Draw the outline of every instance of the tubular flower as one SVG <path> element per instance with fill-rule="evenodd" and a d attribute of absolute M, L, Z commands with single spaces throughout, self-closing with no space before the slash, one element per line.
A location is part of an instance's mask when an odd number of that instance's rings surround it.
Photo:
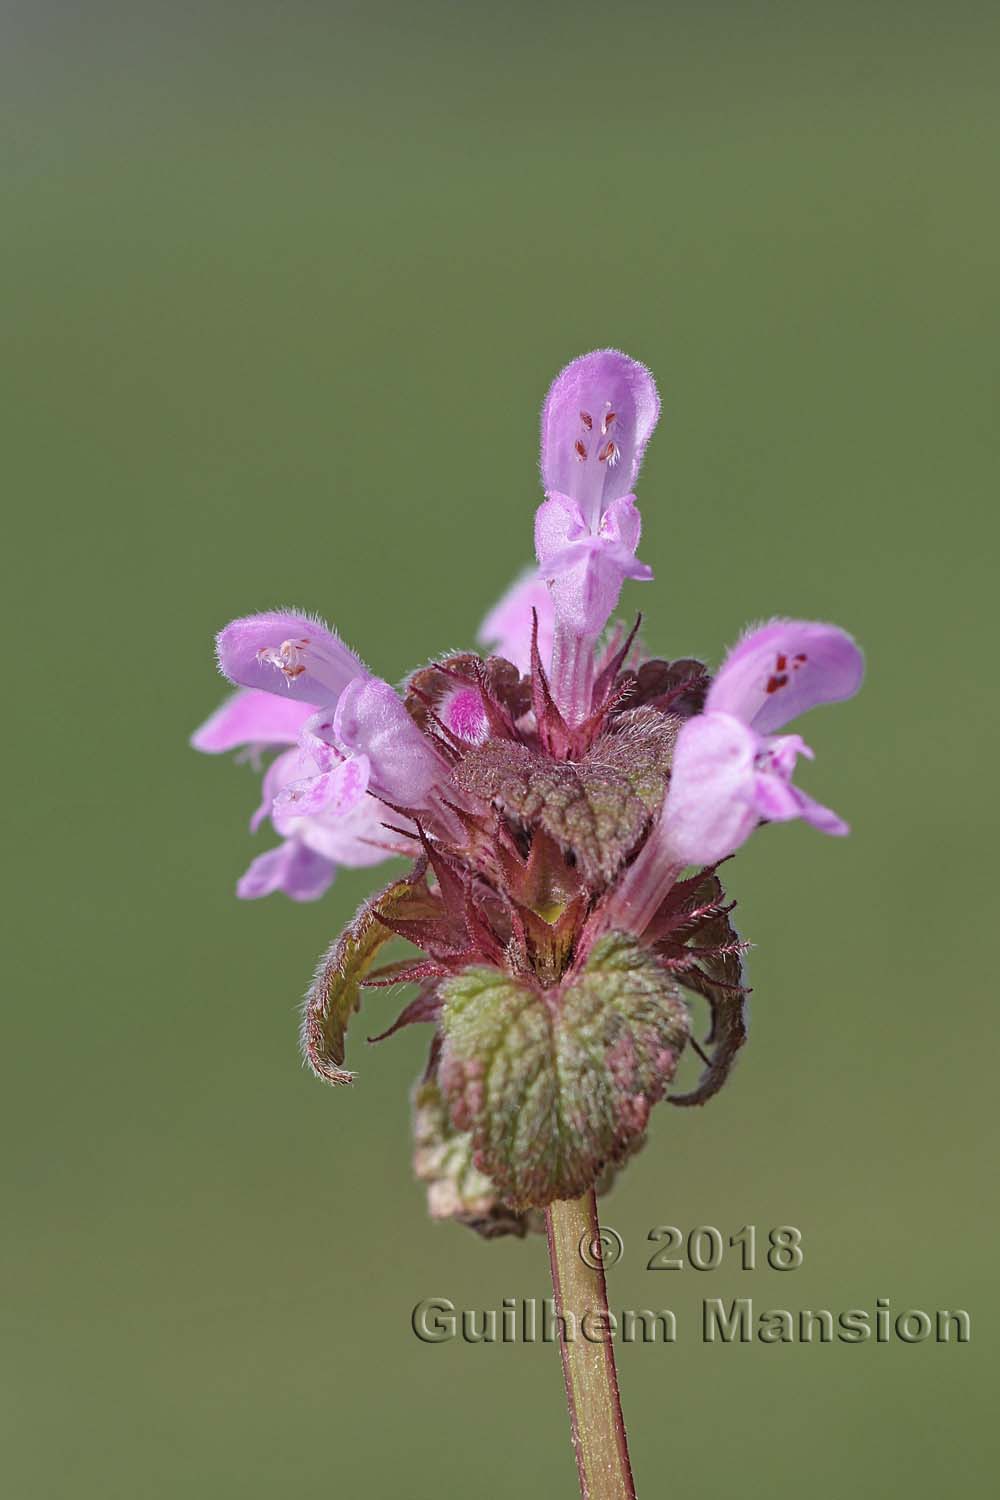
<path fill-rule="evenodd" d="M 649 657 L 634 629 L 605 632 L 625 581 L 653 576 L 636 557 L 641 525 L 633 489 L 660 407 L 649 371 L 613 350 L 576 359 L 555 380 L 543 408 L 541 465 L 545 494 L 535 521 L 537 571 L 521 576 L 480 627 L 479 640 L 497 654 L 452 654 L 414 672 L 397 693 L 316 619 L 293 613 L 266 613 L 233 622 L 218 637 L 219 668 L 239 689 L 192 737 L 201 751 L 279 752 L 265 772 L 254 828 L 268 818 L 283 841 L 253 862 L 238 888 L 248 898 L 281 889 L 298 900 L 320 895 L 340 865 L 360 866 L 403 853 L 411 866 L 365 904 L 321 961 L 305 1003 L 304 1056 L 319 1078 L 343 1085 L 346 1029 L 364 990 L 412 984 L 415 995 L 382 1037 L 417 1022 L 433 1028 L 428 1066 L 414 1094 L 415 1164 L 435 1216 L 459 1219 L 487 1234 L 525 1233 L 545 1205 L 603 1183 L 643 1142 L 654 1103 L 701 1104 L 721 1087 L 746 1036 L 743 951 L 716 868 L 762 823 L 801 817 L 830 834 L 847 827 L 791 781 L 797 756 L 812 754 L 798 735 L 775 733 L 812 705 L 850 697 L 862 682 L 862 656 L 848 635 L 832 626 L 780 619 L 744 637 L 714 678 L 698 660 Z M 667 1094 L 687 1043 L 703 1062 L 702 1074 L 687 1091 Z M 706 1001 L 711 1020 L 704 1046 L 691 1039 L 695 1000 Z M 377 967 L 380 949 L 395 937 L 410 945 L 410 955 Z"/>

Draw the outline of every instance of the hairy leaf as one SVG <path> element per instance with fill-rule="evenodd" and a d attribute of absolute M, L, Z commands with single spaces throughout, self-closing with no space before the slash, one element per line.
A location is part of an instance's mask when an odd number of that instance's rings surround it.
<path fill-rule="evenodd" d="M 732 924 L 722 885 L 715 872 L 707 872 L 676 885 L 653 923 L 654 950 L 681 985 L 708 1000 L 712 1020 L 704 1045 L 710 1050 L 705 1069 L 692 1091 L 668 1096 L 671 1103 L 681 1106 L 702 1105 L 719 1091 L 727 1079 L 738 1054 L 748 1037 L 748 992 L 743 983 L 742 954 L 749 945 L 741 941 Z"/>
<path fill-rule="evenodd" d="M 683 985 L 701 995 L 709 1002 L 712 1023 L 704 1044 L 711 1049 L 708 1063 L 694 1089 L 686 1093 L 668 1096 L 670 1103 L 681 1106 L 702 1105 L 722 1088 L 748 1035 L 748 993 L 742 984 L 743 975 L 739 939 L 727 916 L 722 914 L 701 926 L 697 941 L 704 949 L 695 967 L 676 976 Z"/>
<path fill-rule="evenodd" d="M 440 915 L 440 904 L 428 890 L 421 867 L 410 875 L 393 883 L 363 904 L 352 922 L 331 947 L 320 964 L 306 998 L 302 1031 L 302 1046 L 307 1062 L 318 1077 L 335 1085 L 353 1082 L 354 1074 L 343 1070 L 346 1026 L 360 1004 L 360 986 L 382 946 L 394 935 L 379 919 L 380 912 L 396 920 L 421 920 Z"/>
<path fill-rule="evenodd" d="M 474 1165 L 471 1135 L 454 1129 L 449 1116 L 448 1107 L 435 1078 L 419 1082 L 413 1093 L 414 1171 L 418 1179 L 427 1184 L 428 1211 L 433 1219 L 452 1219 L 468 1226 L 487 1239 L 507 1235 L 523 1237 L 528 1230 L 544 1231 L 544 1220 L 536 1213 L 518 1214 L 504 1204 L 492 1182 Z"/>
<path fill-rule="evenodd" d="M 474 967 L 440 985 L 443 1042 L 439 1075 L 456 1130 L 471 1133 L 475 1165 L 493 1181 L 505 1202 L 517 1211 L 580 1195 L 597 1180 L 605 1166 L 629 1155 L 645 1133 L 649 1113 L 671 1079 L 688 1034 L 687 1009 L 675 982 L 631 936 L 613 932 L 596 945 L 583 970 L 556 989 L 545 990 L 492 968 Z"/>

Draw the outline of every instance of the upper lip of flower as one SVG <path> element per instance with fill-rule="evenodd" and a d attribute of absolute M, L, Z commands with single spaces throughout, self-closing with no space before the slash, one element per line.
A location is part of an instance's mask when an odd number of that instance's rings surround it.
<path fill-rule="evenodd" d="M 594 531 L 607 506 L 615 499 L 629 493 L 635 484 L 646 446 L 658 420 L 661 405 L 651 374 L 643 365 L 614 349 L 603 349 L 581 357 L 567 365 L 552 384 L 542 412 L 541 468 L 545 492 L 566 495 L 578 502 L 585 523 Z"/>

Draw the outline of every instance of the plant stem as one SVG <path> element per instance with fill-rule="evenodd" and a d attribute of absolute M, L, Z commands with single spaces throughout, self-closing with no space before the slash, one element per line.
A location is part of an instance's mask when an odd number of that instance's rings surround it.
<path fill-rule="evenodd" d="M 589 1247 L 599 1248 L 596 1196 L 592 1189 L 579 1199 L 553 1202 L 546 1210 L 545 1217 L 555 1303 L 560 1319 L 560 1346 L 572 1437 L 583 1500 L 636 1500 L 620 1400 L 603 1266 Z M 590 1266 L 581 1254 L 581 1249 L 598 1264 Z"/>

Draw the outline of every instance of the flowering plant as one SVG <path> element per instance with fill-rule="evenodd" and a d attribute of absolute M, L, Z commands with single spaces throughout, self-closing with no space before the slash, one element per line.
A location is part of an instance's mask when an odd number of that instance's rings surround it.
<path fill-rule="evenodd" d="M 593 1191 L 644 1142 L 651 1107 L 666 1096 L 685 1045 L 696 1049 L 705 1066 L 693 1090 L 668 1096 L 674 1105 L 702 1104 L 721 1087 L 746 1036 L 742 952 L 717 869 L 760 825 L 802 817 L 826 834 L 846 834 L 847 826 L 792 781 L 797 758 L 812 753 L 799 735 L 779 732 L 806 709 L 853 695 L 862 681 L 863 658 L 849 635 L 832 625 L 779 618 L 746 634 L 713 675 L 697 660 L 650 657 L 635 627 L 607 629 L 626 579 L 649 581 L 653 572 L 636 557 L 642 527 L 633 487 L 661 408 L 649 370 L 614 350 L 575 359 L 553 382 L 542 412 L 541 470 L 545 493 L 534 523 L 537 569 L 518 581 L 482 624 L 479 641 L 490 653 L 450 655 L 412 673 L 397 693 L 317 618 L 283 610 L 235 620 L 218 637 L 218 666 L 238 689 L 193 737 L 201 751 L 279 751 L 267 767 L 253 829 L 269 818 L 282 842 L 254 860 L 237 887 L 244 899 L 281 891 L 299 901 L 322 896 L 340 866 L 368 866 L 396 853 L 412 861 L 409 870 L 367 901 L 321 962 L 306 1002 L 302 1046 L 312 1070 L 328 1083 L 347 1084 L 344 1037 L 363 990 L 413 984 L 416 993 L 384 1036 L 415 1022 L 432 1027 L 429 1061 L 414 1096 L 417 1174 L 428 1183 L 431 1214 L 464 1221 L 490 1236 L 547 1224 L 557 1290 L 583 1273 L 565 1263 L 567 1226 L 594 1230 Z M 585 1384 L 563 1346 L 584 1493 L 632 1493 L 616 1388 L 606 1387 L 604 1409 L 581 1412 Z M 617 1453 L 617 1488 L 599 1488 L 603 1459 L 586 1457 L 604 1441 Z M 690 1035 L 693 997 L 708 1003 L 711 1027 L 703 1045 Z M 379 951 L 395 935 L 413 945 L 413 956 L 376 967 Z M 589 1294 L 604 1297 L 600 1267 Z"/>

